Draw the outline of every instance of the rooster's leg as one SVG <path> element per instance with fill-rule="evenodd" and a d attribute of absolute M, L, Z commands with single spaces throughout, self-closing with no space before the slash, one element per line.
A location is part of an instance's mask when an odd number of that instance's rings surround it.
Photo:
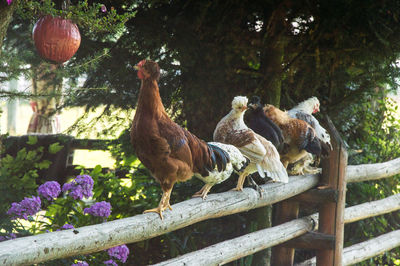
<path fill-rule="evenodd" d="M 263 194 L 262 194 L 264 191 L 264 189 L 256 183 L 253 179 L 251 175 L 249 175 L 248 178 L 248 180 L 253 189 L 257 190 L 260 195 L 261 198 Z"/>
<path fill-rule="evenodd" d="M 210 190 L 212 186 L 211 184 L 205 184 L 200 191 L 196 192 L 192 197 L 202 197 L 202 198 L 204 201 L 207 197 L 207 195 Z"/>
<path fill-rule="evenodd" d="M 283 165 L 285 168 L 286 169 L 287 169 L 289 164 L 289 160 L 285 159 L 284 159 L 282 160 L 281 160 Z"/>
<path fill-rule="evenodd" d="M 155 212 L 159 214 L 161 219 L 163 220 L 163 216 L 162 213 L 166 208 L 172 209 L 169 202 L 170 198 L 170 195 L 172 191 L 172 186 L 171 189 L 164 191 L 159 204 L 157 208 L 149 209 L 150 210 L 146 210 L 142 213 Z"/>
<path fill-rule="evenodd" d="M 242 191 L 243 189 L 243 184 L 246 176 L 247 176 L 246 172 L 244 172 L 240 174 L 238 180 L 236 188 L 232 189 L 234 191 Z"/>

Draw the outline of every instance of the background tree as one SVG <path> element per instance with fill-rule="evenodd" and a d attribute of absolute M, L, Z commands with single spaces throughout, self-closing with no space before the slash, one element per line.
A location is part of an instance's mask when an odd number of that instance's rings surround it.
<path fill-rule="evenodd" d="M 5 38 L 7 30 L 9 24 L 12 19 L 12 16 L 18 4 L 19 0 L 14 1 L 14 4 L 11 5 L 11 1 L 1 1 L 0 4 L 0 47 L 2 46 L 4 38 Z M 0 56 L 1 54 L 1 49 L 0 51 Z"/>

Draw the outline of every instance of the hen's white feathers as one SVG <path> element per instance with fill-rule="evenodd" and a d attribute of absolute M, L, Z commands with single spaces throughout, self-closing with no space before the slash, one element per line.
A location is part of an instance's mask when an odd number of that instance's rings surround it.
<path fill-rule="evenodd" d="M 243 119 L 245 109 L 247 108 L 247 98 L 242 96 L 236 96 L 232 102 L 232 110 L 218 123 L 213 136 L 215 141 L 232 144 L 238 148 L 243 154 L 245 156 L 250 159 L 250 164 L 246 167 L 245 172 L 249 174 L 259 171 L 260 176 L 264 177 L 265 173 L 275 181 L 287 183 L 288 181 L 288 175 L 285 168 L 280 161 L 279 153 L 271 142 L 262 137 L 246 126 Z"/>
<path fill-rule="evenodd" d="M 196 177 L 200 179 L 204 182 L 213 185 L 218 184 L 224 181 L 229 178 L 232 174 L 234 170 L 239 171 L 242 167 L 246 165 L 247 160 L 242 154 L 235 146 L 221 143 L 217 142 L 208 142 L 208 144 L 211 144 L 220 148 L 227 152 L 230 158 L 230 162 L 226 166 L 226 170 L 219 172 L 216 165 L 212 172 L 209 172 L 208 176 L 204 177 L 199 174 L 195 174 Z"/>
<path fill-rule="evenodd" d="M 206 185 L 198 192 L 194 195 L 201 196 L 204 200 L 207 196 L 207 194 L 213 185 L 218 184 L 224 181 L 230 177 L 234 171 L 238 173 L 243 170 L 244 167 L 248 165 L 248 160 L 236 147 L 232 145 L 215 142 L 208 142 L 208 144 L 218 147 L 226 152 L 229 156 L 229 161 L 226 165 L 225 170 L 219 172 L 216 165 L 214 171 L 209 172 L 207 176 L 203 176 L 198 173 L 196 173 L 193 175 L 203 181 Z"/>
<path fill-rule="evenodd" d="M 312 114 L 313 113 L 319 111 L 320 104 L 318 98 L 312 97 L 300 103 L 296 106 L 291 109 L 287 112 L 290 117 L 300 119 L 306 122 L 312 126 L 315 130 L 316 135 L 319 139 L 325 143 L 332 149 L 330 137 L 329 133 L 322 127 L 318 121 Z"/>

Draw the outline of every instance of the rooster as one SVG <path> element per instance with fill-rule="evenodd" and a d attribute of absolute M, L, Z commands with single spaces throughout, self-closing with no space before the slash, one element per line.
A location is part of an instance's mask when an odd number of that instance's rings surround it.
<path fill-rule="evenodd" d="M 288 114 L 290 117 L 300 119 L 306 122 L 314 128 L 317 136 L 321 142 L 322 154 L 327 156 L 332 149 L 332 147 L 329 133 L 322 127 L 318 121 L 312 114 L 319 112 L 320 103 L 317 97 L 312 97 L 300 103 L 296 106 L 288 111 Z"/>
<path fill-rule="evenodd" d="M 248 109 L 246 119 L 246 124 L 255 132 L 271 142 L 272 142 L 279 152 L 281 152 L 283 148 L 284 144 L 284 140 L 282 132 L 280 128 L 266 116 L 263 110 L 263 106 L 259 97 L 257 96 L 253 96 L 250 101 L 248 105 Z"/>
<path fill-rule="evenodd" d="M 279 158 L 279 154 L 275 147 L 272 143 L 256 133 L 245 125 L 243 118 L 245 110 L 247 109 L 248 98 L 241 96 L 236 96 L 232 102 L 232 109 L 217 125 L 213 135 L 214 141 L 231 144 L 237 147 L 244 155 L 250 159 L 250 163 L 242 172 L 239 176 L 238 182 L 235 190 L 239 191 L 243 190 L 243 184 L 246 177 L 248 175 L 258 171 L 259 175 L 264 178 L 265 177 L 265 173 L 275 181 L 278 181 L 286 183 L 288 182 L 288 175 Z"/>
<path fill-rule="evenodd" d="M 298 119 L 292 118 L 285 112 L 272 105 L 269 104 L 264 107 L 264 111 L 267 117 L 268 117 L 276 124 L 280 127 L 284 136 L 285 141 L 288 145 L 287 152 L 281 155 L 281 160 L 286 169 L 288 167 L 289 163 L 293 163 L 301 159 L 306 156 L 308 152 L 318 156 L 321 154 L 321 147 L 320 142 L 316 135 L 315 131 L 309 124 L 302 120 Z"/>
<path fill-rule="evenodd" d="M 139 159 L 150 171 L 153 177 L 160 183 L 163 193 L 158 207 L 144 211 L 144 213 L 153 212 L 158 213 L 163 220 L 162 212 L 168 208 L 172 210 L 170 203 L 170 197 L 174 184 L 179 181 L 187 181 L 194 175 L 200 177 L 208 184 L 212 184 L 220 182 L 228 177 L 235 167 L 239 172 L 246 164 L 247 159 L 243 156 L 239 156 L 233 146 L 228 147 L 214 143 L 208 144 L 172 121 L 166 112 L 159 93 L 158 80 L 160 76 L 160 68 L 156 62 L 149 60 L 142 60 L 135 67 L 138 71 L 137 75 L 141 83 L 137 107 L 130 132 L 132 145 Z M 196 194 L 205 198 L 210 186 L 206 186 Z"/>

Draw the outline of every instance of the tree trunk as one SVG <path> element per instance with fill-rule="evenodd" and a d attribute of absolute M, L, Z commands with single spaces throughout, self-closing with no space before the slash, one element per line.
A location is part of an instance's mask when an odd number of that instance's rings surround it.
<path fill-rule="evenodd" d="M 9 24 L 12 20 L 12 16 L 18 4 L 19 0 L 14 0 L 9 6 L 5 0 L 1 0 L 3 1 L 0 1 L 0 56 L 1 54 L 1 49 L 3 42 L 4 39 L 6 35 Z"/>
<path fill-rule="evenodd" d="M 260 64 L 261 66 L 260 72 L 263 74 L 264 78 L 261 84 L 256 90 L 255 94 L 259 96 L 264 103 L 269 103 L 279 107 L 280 105 L 282 78 L 282 66 L 284 50 L 284 43 L 281 34 L 284 27 L 284 5 L 282 4 L 272 13 L 269 25 L 267 25 L 264 39 L 264 43 L 266 47 L 263 51 Z M 255 210 L 255 222 L 257 225 L 257 231 L 266 228 L 271 227 L 272 223 L 272 206 L 266 206 L 266 207 Z M 255 254 L 252 265 L 262 265 L 269 266 L 271 258 L 271 249 L 266 249 Z"/>
<path fill-rule="evenodd" d="M 254 210 L 252 215 L 249 215 L 249 217 L 253 217 L 255 226 L 256 227 L 254 231 L 258 231 L 272 226 L 271 220 L 272 216 L 272 208 L 271 206 L 268 206 L 260 208 Z M 270 264 L 271 252 L 271 248 L 269 248 L 260 251 L 254 254 L 253 257 L 252 265 L 256 266 L 261 265 L 269 266 Z"/>

